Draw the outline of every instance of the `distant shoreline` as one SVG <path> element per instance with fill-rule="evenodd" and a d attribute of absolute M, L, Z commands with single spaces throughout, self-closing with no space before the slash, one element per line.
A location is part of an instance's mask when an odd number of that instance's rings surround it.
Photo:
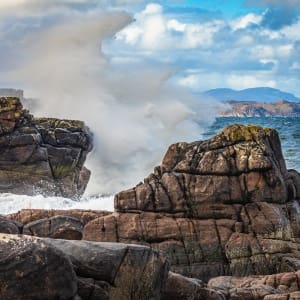
<path fill-rule="evenodd" d="M 242 118 L 247 117 L 300 117 L 300 102 L 292 102 L 284 100 L 279 100 L 275 102 L 271 103 L 251 101 L 236 101 L 232 100 L 230 101 L 226 101 L 222 102 L 227 106 L 218 112 L 218 116 L 223 117 L 238 117 Z"/>

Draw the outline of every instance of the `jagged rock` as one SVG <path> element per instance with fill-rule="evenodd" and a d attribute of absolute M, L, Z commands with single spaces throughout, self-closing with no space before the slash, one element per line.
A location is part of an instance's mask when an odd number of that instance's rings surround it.
<path fill-rule="evenodd" d="M 218 291 L 226 296 L 226 299 L 232 299 L 261 300 L 268 300 L 295 299 L 300 296 L 300 280 L 300 271 L 296 271 L 298 272 L 282 273 L 265 276 L 252 276 L 239 278 L 233 277 L 219 277 L 211 279 L 208 283 L 208 288 Z"/>
<path fill-rule="evenodd" d="M 150 248 L 144 246 L 106 243 L 99 243 L 83 241 L 72 241 L 1 234 L 0 239 L 0 299 L 30 300 L 57 299 L 74 300 L 78 299 L 87 300 L 99 299 L 122 300 L 139 300 L 143 299 L 160 300 L 168 271 L 168 265 L 165 259 Z"/>
<path fill-rule="evenodd" d="M 82 236 L 83 224 L 77 219 L 73 217 L 65 216 L 54 216 L 54 217 L 42 219 L 26 224 L 23 228 L 23 234 L 36 236 L 41 237 L 47 237 L 56 239 L 77 240 L 81 240 Z"/>
<path fill-rule="evenodd" d="M 0 234 L 0 299 L 11 299 L 20 300 L 24 299 L 33 300 L 38 300 L 72 299 L 77 291 L 77 279 L 70 260 L 61 251 L 42 240 L 34 238 Z"/>
<path fill-rule="evenodd" d="M 162 298 L 164 300 L 200 300 L 204 299 L 209 300 L 225 300 L 224 296 L 221 292 L 206 288 L 204 284 L 201 281 L 194 278 L 188 278 L 176 273 L 169 272 L 166 284 Z"/>
<path fill-rule="evenodd" d="M 6 218 L 19 222 L 25 225 L 31 222 L 37 221 L 41 219 L 54 217 L 55 216 L 68 216 L 76 218 L 84 225 L 93 220 L 102 216 L 111 214 L 111 212 L 104 211 L 75 209 L 69 210 L 54 210 L 32 209 L 23 209 L 15 213 L 7 215 L 6 214 Z"/>
<path fill-rule="evenodd" d="M 114 300 L 121 300 L 160 299 L 167 275 L 168 267 L 165 259 L 148 247 L 133 245 L 106 243 L 96 243 L 84 241 L 71 241 L 47 239 L 47 242 L 59 249 L 70 258 L 74 266 L 77 275 L 86 278 L 92 278 L 98 281 L 106 282 L 110 285 L 109 290 L 109 299 Z M 100 287 L 102 285 L 95 283 Z"/>
<path fill-rule="evenodd" d="M 92 220 L 84 227 L 83 238 L 87 240 L 133 243 L 148 245 L 166 254 L 174 272 L 206 281 L 213 277 L 224 275 L 247 276 L 253 274 L 268 274 L 294 271 L 300 268 L 300 254 L 297 243 L 300 236 L 300 217 L 298 217 L 299 186 L 300 176 L 297 171 L 287 171 L 278 135 L 276 130 L 254 126 L 231 125 L 210 140 L 191 143 L 178 143 L 170 146 L 160 166 L 141 183 L 134 188 L 117 194 L 115 198 L 115 213 Z"/>
<path fill-rule="evenodd" d="M 18 98 L 10 97 L 0 97 L 0 151 L 1 155 L 0 160 L 0 192 L 8 192 L 20 194 L 30 194 L 41 193 L 47 195 L 56 195 L 74 198 L 81 196 L 84 191 L 89 179 L 90 172 L 83 166 L 88 152 L 92 149 L 92 137 L 87 127 L 80 121 L 61 120 L 48 118 L 36 119 L 29 115 L 28 111 L 22 109 L 22 105 Z"/>

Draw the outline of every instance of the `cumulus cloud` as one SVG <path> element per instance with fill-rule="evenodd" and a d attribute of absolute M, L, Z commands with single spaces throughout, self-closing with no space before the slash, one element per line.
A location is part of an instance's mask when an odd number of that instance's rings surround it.
<path fill-rule="evenodd" d="M 172 48 L 175 49 L 191 49 L 199 47 L 206 48 L 210 47 L 213 44 L 214 36 L 225 24 L 220 20 L 214 20 L 203 23 L 185 23 L 173 18 L 165 17 L 162 6 L 158 4 L 150 3 L 145 8 L 143 11 L 135 15 L 136 22 L 118 33 L 117 38 L 121 41 L 140 47 L 147 50 L 160 50 Z"/>
<path fill-rule="evenodd" d="M 258 15 L 253 13 L 250 13 L 238 18 L 233 20 L 230 24 L 233 29 L 233 30 L 244 29 L 252 25 L 259 25 L 261 22 L 263 18 L 263 16 L 262 15 Z"/>

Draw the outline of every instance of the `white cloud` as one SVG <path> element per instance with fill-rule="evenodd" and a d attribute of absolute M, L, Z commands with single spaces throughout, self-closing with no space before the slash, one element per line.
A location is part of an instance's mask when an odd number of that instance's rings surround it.
<path fill-rule="evenodd" d="M 144 0 L 0 0 L 0 15 L 6 15 L 17 16 L 21 17 L 24 16 L 47 15 L 50 13 L 62 12 L 62 9 L 69 9 L 71 10 L 76 9 L 89 8 L 94 9 L 98 7 L 106 7 L 119 6 L 140 3 L 150 1 Z"/>
<path fill-rule="evenodd" d="M 250 13 L 246 15 L 238 18 L 230 22 L 230 24 L 233 30 L 243 29 L 249 26 L 250 25 L 256 24 L 256 25 L 260 24 L 263 18 L 263 16 L 251 13 Z"/>
<path fill-rule="evenodd" d="M 163 7 L 160 5 L 155 3 L 151 3 L 149 4 L 148 4 L 142 13 L 142 14 L 146 15 L 157 14 L 162 14 L 163 10 Z"/>
<path fill-rule="evenodd" d="M 300 40 L 300 21 L 297 22 L 289 26 L 285 26 L 280 32 L 289 39 L 292 40 Z"/>
<path fill-rule="evenodd" d="M 169 19 L 163 12 L 163 6 L 156 4 L 148 4 L 143 11 L 135 15 L 136 23 L 126 28 L 118 34 L 117 39 L 131 45 L 137 46 L 143 49 L 155 50 L 168 49 L 193 49 L 199 47 L 208 48 L 214 43 L 214 36 L 219 30 L 225 26 L 224 21 L 216 20 L 204 23 L 184 23 L 174 18 Z"/>
<path fill-rule="evenodd" d="M 149 49 L 159 49 L 164 48 L 167 43 L 168 38 L 166 34 L 166 30 L 167 30 L 165 22 L 161 14 L 153 14 L 146 18 L 143 24 L 143 27 L 141 37 L 141 44 L 142 48 Z"/>
<path fill-rule="evenodd" d="M 167 27 L 169 30 L 173 30 L 179 32 L 184 32 L 186 28 L 186 24 L 182 23 L 175 19 L 171 19 L 171 20 L 167 22 Z"/>
<path fill-rule="evenodd" d="M 269 75 L 259 74 L 258 73 L 254 75 L 249 75 L 235 74 L 229 75 L 226 80 L 227 84 L 230 88 L 239 90 L 249 88 L 265 86 L 268 87 L 276 87 L 276 81 L 271 78 L 273 77 Z"/>

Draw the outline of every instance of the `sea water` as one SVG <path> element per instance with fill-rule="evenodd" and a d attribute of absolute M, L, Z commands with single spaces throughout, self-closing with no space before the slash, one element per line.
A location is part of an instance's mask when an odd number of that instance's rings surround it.
<path fill-rule="evenodd" d="M 225 118 L 217 118 L 216 120 L 199 139 L 207 139 L 215 135 L 225 127 L 231 124 L 248 124 L 259 125 L 265 127 L 275 128 L 279 133 L 282 145 L 283 153 L 288 168 L 300 171 L 300 155 L 299 151 L 300 147 L 300 118 L 293 117 L 279 118 L 281 117 L 249 118 L 227 117 Z M 60 197 L 45 197 L 38 195 L 32 197 L 24 195 L 0 194 L 0 214 L 6 214 L 16 212 L 21 209 L 26 208 L 55 209 L 81 209 L 104 210 L 113 211 L 113 195 L 107 196 L 85 196 L 79 201 L 73 201 L 73 200 Z"/>

